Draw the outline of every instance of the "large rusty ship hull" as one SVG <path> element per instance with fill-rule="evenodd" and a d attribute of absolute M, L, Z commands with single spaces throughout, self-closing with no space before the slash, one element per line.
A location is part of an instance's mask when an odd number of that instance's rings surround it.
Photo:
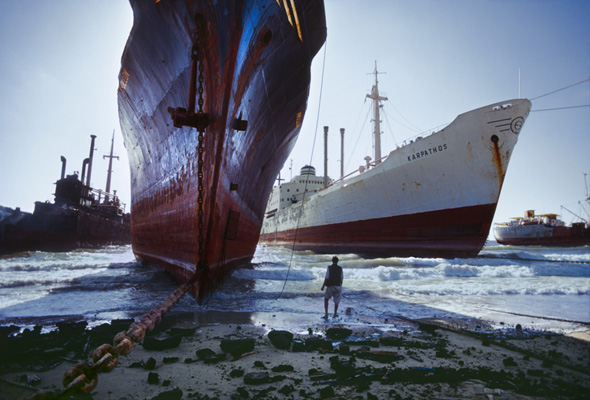
<path fill-rule="evenodd" d="M 224 275 L 230 268 L 250 261 L 257 245 L 265 207 L 274 179 L 295 143 L 306 108 L 309 89 L 311 60 L 325 41 L 326 30 L 323 0 L 278 1 L 273 0 L 197 1 L 172 1 L 148 2 L 132 0 L 134 23 L 123 55 L 118 95 L 120 122 L 130 161 L 132 205 L 131 225 L 133 250 L 138 259 L 161 265 L 182 282 L 195 275 L 197 264 L 202 260 L 208 272 L 194 286 L 194 295 Z M 175 127 L 169 109 L 190 108 L 190 102 L 195 102 L 190 87 L 202 88 L 202 110 L 208 117 L 203 143 L 203 197 L 202 230 L 199 226 L 198 130 L 191 126 Z M 195 61 L 190 58 L 196 46 L 201 58 Z M 199 83 L 195 84 L 195 70 L 199 70 Z M 202 255 L 199 244 L 200 232 L 203 238 Z"/>

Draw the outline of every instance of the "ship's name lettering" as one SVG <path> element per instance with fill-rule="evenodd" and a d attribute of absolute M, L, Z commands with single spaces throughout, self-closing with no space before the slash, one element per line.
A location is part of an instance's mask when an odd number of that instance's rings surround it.
<path fill-rule="evenodd" d="M 425 150 L 422 150 L 411 155 L 407 155 L 408 162 L 422 158 L 440 152 L 447 150 L 447 143 L 429 148 Z"/>

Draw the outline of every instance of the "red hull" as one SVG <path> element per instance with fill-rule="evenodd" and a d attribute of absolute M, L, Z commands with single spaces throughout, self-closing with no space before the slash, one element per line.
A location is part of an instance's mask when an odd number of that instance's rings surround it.
<path fill-rule="evenodd" d="M 560 247 L 571 247 L 586 246 L 590 245 L 590 237 L 580 238 L 573 237 L 571 238 L 554 238 L 548 239 L 526 240 L 511 239 L 511 240 L 498 241 L 498 243 L 504 245 L 527 246 L 537 246 Z"/>
<path fill-rule="evenodd" d="M 304 228 L 281 232 L 275 235 L 262 235 L 261 239 L 269 244 L 311 250 L 318 253 L 356 253 L 365 257 L 415 256 L 420 257 L 455 257 L 459 256 L 468 257 L 477 255 L 487 239 L 496 204 L 484 205 L 385 218 L 377 220 L 366 220 Z M 380 227 L 377 232 L 373 227 Z"/>
<path fill-rule="evenodd" d="M 590 245 L 590 228 L 586 228 L 582 226 L 575 227 L 560 226 L 556 227 L 552 227 L 552 233 L 550 237 L 524 237 L 522 238 L 512 237 L 504 239 L 500 239 L 496 238 L 497 242 L 503 245 L 530 245 L 558 247 L 573 247 Z"/>
<path fill-rule="evenodd" d="M 301 0 L 280 3 L 274 0 L 182 1 L 147 2 L 137 0 L 132 2 L 135 20 L 122 60 L 119 94 L 119 110 L 121 127 L 129 156 L 131 173 L 133 250 L 138 258 L 161 265 L 182 282 L 192 277 L 200 260 L 198 217 L 198 131 L 190 126 L 176 127 L 168 110 L 188 107 L 191 82 L 195 81 L 192 70 L 202 71 L 203 110 L 210 118 L 203 139 L 203 259 L 208 271 L 194 286 L 193 292 L 205 291 L 234 266 L 250 261 L 256 248 L 265 206 L 275 178 L 295 143 L 307 104 L 311 61 L 325 40 L 326 31 L 323 0 Z M 203 55 L 201 61 L 191 61 L 195 45 Z M 296 25 L 292 17 L 296 11 L 298 19 Z"/>

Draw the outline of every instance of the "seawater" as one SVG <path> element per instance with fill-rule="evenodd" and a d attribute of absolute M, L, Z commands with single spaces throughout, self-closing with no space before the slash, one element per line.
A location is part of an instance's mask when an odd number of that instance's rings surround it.
<path fill-rule="evenodd" d="M 259 246 L 250 265 L 236 270 L 201 306 L 188 294 L 175 306 L 174 311 L 208 315 L 208 322 L 215 322 L 217 316 L 239 313 L 249 315 L 256 322 L 272 325 L 285 324 L 298 328 L 324 323 L 392 325 L 397 319 L 444 318 L 463 320 L 483 319 L 498 327 L 520 324 L 525 328 L 564 332 L 590 329 L 590 247 L 564 248 L 503 246 L 490 241 L 477 257 L 468 259 L 418 258 L 409 257 L 399 258 L 364 259 L 354 254 L 338 254 L 344 273 L 344 294 L 337 319 L 321 320 L 323 313 L 323 294 L 320 290 L 327 265 L 331 262 L 332 255 L 324 255 L 273 247 Z M 24 252 L 0 258 L 0 325 L 51 326 L 60 321 L 87 321 L 91 326 L 118 318 L 137 318 L 160 304 L 177 286 L 167 273 L 156 267 L 136 262 L 130 245 L 98 249 L 82 249 L 66 253 Z"/>

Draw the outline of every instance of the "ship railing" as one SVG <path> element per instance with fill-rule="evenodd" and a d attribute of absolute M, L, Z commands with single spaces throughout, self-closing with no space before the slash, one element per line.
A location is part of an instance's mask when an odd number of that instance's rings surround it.
<path fill-rule="evenodd" d="M 92 189 L 90 193 L 92 195 L 96 195 L 97 197 L 96 203 L 99 205 L 110 206 L 115 206 L 120 209 L 123 214 L 125 213 L 126 203 L 121 202 L 119 198 L 116 194 L 107 192 L 100 189 Z"/>
<path fill-rule="evenodd" d="M 367 165 L 362 166 L 346 175 L 338 179 L 334 180 L 330 183 L 328 187 L 340 184 L 342 182 L 354 176 L 359 175 L 378 165 L 384 161 L 386 160 L 389 155 L 390 154 L 387 154 L 380 159 L 379 162 L 374 161 L 366 164 Z"/>

